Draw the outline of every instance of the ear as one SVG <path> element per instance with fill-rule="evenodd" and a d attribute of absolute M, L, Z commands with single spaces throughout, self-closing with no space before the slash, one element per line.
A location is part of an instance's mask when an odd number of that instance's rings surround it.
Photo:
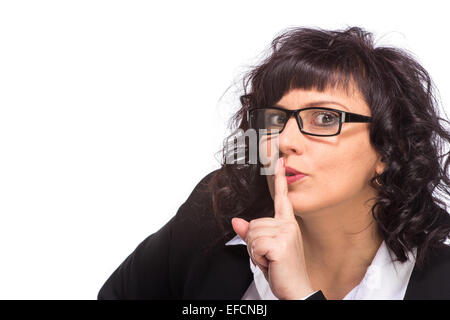
<path fill-rule="evenodd" d="M 375 166 L 375 170 L 377 174 L 381 174 L 385 170 L 386 166 L 386 162 L 385 164 L 384 159 L 380 154 L 377 159 L 376 165 Z"/>

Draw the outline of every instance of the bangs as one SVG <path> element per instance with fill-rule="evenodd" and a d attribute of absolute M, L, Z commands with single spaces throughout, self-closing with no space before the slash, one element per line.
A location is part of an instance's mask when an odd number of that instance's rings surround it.
<path fill-rule="evenodd" d="M 322 92 L 327 89 L 338 89 L 345 90 L 347 94 L 350 94 L 350 90 L 356 87 L 360 92 L 364 92 L 365 82 L 364 78 L 365 71 L 358 59 L 343 61 L 330 61 L 330 59 L 319 59 L 322 57 L 316 57 L 316 59 L 303 59 L 296 57 L 292 57 L 289 59 L 282 59 L 277 63 L 272 64 L 271 68 L 267 69 L 262 84 L 264 94 L 260 98 L 259 105 L 273 105 L 292 89 L 316 90 Z"/>

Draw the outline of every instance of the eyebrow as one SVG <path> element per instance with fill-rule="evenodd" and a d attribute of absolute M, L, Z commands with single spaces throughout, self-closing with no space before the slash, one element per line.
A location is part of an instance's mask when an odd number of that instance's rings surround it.
<path fill-rule="evenodd" d="M 334 101 L 315 101 L 306 104 L 301 108 L 312 107 L 316 107 L 325 106 L 331 104 L 338 105 L 345 109 L 346 111 L 350 112 L 349 108 L 342 104 Z M 276 104 L 274 105 L 285 109 L 286 109 L 285 107 L 280 105 L 281 104 Z"/>

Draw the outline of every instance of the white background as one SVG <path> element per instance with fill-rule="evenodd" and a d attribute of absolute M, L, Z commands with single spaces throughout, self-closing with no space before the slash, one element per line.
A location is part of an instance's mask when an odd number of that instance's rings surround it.
<path fill-rule="evenodd" d="M 202 177 L 219 167 L 219 156 L 215 156 L 228 132 L 226 127 L 229 116 L 236 110 L 239 79 L 249 66 L 256 63 L 275 35 L 287 27 L 304 26 L 336 29 L 356 25 L 374 32 L 379 44 L 391 44 L 411 51 L 430 73 L 440 91 L 443 107 L 450 104 L 448 73 L 450 69 L 448 35 L 450 23 L 443 1 L 220 1 L 0 1 L 0 299 L 95 299 L 100 288 L 109 276 L 145 237 L 156 231 L 172 217 Z"/>

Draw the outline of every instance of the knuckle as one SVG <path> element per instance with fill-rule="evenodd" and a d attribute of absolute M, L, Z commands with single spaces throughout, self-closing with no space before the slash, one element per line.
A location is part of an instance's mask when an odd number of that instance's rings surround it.
<path fill-rule="evenodd" d="M 255 239 L 252 243 L 252 249 L 254 254 L 256 255 L 256 254 L 260 255 L 260 254 L 263 250 L 263 242 L 261 240 L 263 239 Z"/>
<path fill-rule="evenodd" d="M 261 220 L 259 219 L 254 219 L 250 221 L 249 225 L 249 229 L 251 228 L 255 228 L 259 226 L 261 224 Z"/>
<path fill-rule="evenodd" d="M 257 248 L 257 245 L 259 241 L 257 240 L 259 239 L 255 239 L 252 243 L 251 247 L 254 252 Z"/>
<path fill-rule="evenodd" d="M 246 235 L 247 241 L 245 242 L 251 242 L 255 240 L 257 235 L 256 234 L 254 230 L 249 230 L 247 233 L 247 237 Z"/>

